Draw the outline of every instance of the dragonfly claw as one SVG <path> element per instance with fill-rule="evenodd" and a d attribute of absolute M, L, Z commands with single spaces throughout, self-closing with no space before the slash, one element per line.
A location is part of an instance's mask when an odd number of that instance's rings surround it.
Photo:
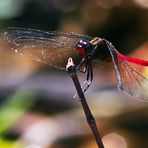
<path fill-rule="evenodd" d="M 81 88 L 83 92 L 84 94 L 87 89 L 88 89 L 92 82 L 91 80 L 85 80 L 81 86 Z M 76 92 L 75 95 L 74 94 L 73 99 L 77 98 L 78 96 Z M 76 100 L 80 101 L 80 97 L 79 99 Z"/>
<path fill-rule="evenodd" d="M 75 95 L 71 98 L 78 101 L 80 101 L 82 99 L 78 98 L 78 94 L 76 92 Z M 76 100 L 76 98 L 77 98 L 77 99 Z"/>

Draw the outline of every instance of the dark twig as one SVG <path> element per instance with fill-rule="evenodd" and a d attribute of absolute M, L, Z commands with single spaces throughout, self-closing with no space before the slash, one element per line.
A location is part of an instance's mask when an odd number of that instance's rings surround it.
<path fill-rule="evenodd" d="M 73 62 L 72 58 L 69 58 L 68 61 L 66 68 L 72 79 L 74 83 L 75 87 L 77 91 L 77 93 L 80 99 L 81 104 L 83 108 L 87 121 L 92 131 L 98 146 L 98 148 L 104 148 L 104 146 L 101 139 L 99 132 L 96 125 L 95 120 L 91 112 L 87 103 L 83 92 L 80 85 L 76 72 L 76 69 L 73 63 Z"/>

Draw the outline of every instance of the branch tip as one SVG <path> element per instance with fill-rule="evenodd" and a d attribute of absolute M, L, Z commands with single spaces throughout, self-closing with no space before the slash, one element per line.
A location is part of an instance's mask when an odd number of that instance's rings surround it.
<path fill-rule="evenodd" d="M 72 73 L 76 72 L 76 69 L 73 61 L 71 57 L 68 59 L 68 61 L 66 66 L 66 70 L 70 73 Z"/>

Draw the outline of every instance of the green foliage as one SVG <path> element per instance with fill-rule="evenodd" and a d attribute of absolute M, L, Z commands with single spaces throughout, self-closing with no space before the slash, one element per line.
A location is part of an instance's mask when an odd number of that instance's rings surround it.
<path fill-rule="evenodd" d="M 29 92 L 26 93 L 25 91 L 20 89 L 16 93 L 9 97 L 1 107 L 0 110 L 0 122 L 1 126 L 0 127 L 0 134 L 4 132 L 6 130 L 16 122 L 18 118 L 20 118 L 24 113 L 31 105 L 34 99 L 34 96 Z"/>

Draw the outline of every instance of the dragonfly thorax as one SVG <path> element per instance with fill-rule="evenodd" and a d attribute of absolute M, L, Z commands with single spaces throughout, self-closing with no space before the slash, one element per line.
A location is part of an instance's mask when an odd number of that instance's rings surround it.
<path fill-rule="evenodd" d="M 80 39 L 82 40 L 79 40 L 76 46 L 76 49 L 79 55 L 83 57 L 85 57 L 91 54 L 94 47 L 93 46 L 89 41 L 85 39 Z"/>

